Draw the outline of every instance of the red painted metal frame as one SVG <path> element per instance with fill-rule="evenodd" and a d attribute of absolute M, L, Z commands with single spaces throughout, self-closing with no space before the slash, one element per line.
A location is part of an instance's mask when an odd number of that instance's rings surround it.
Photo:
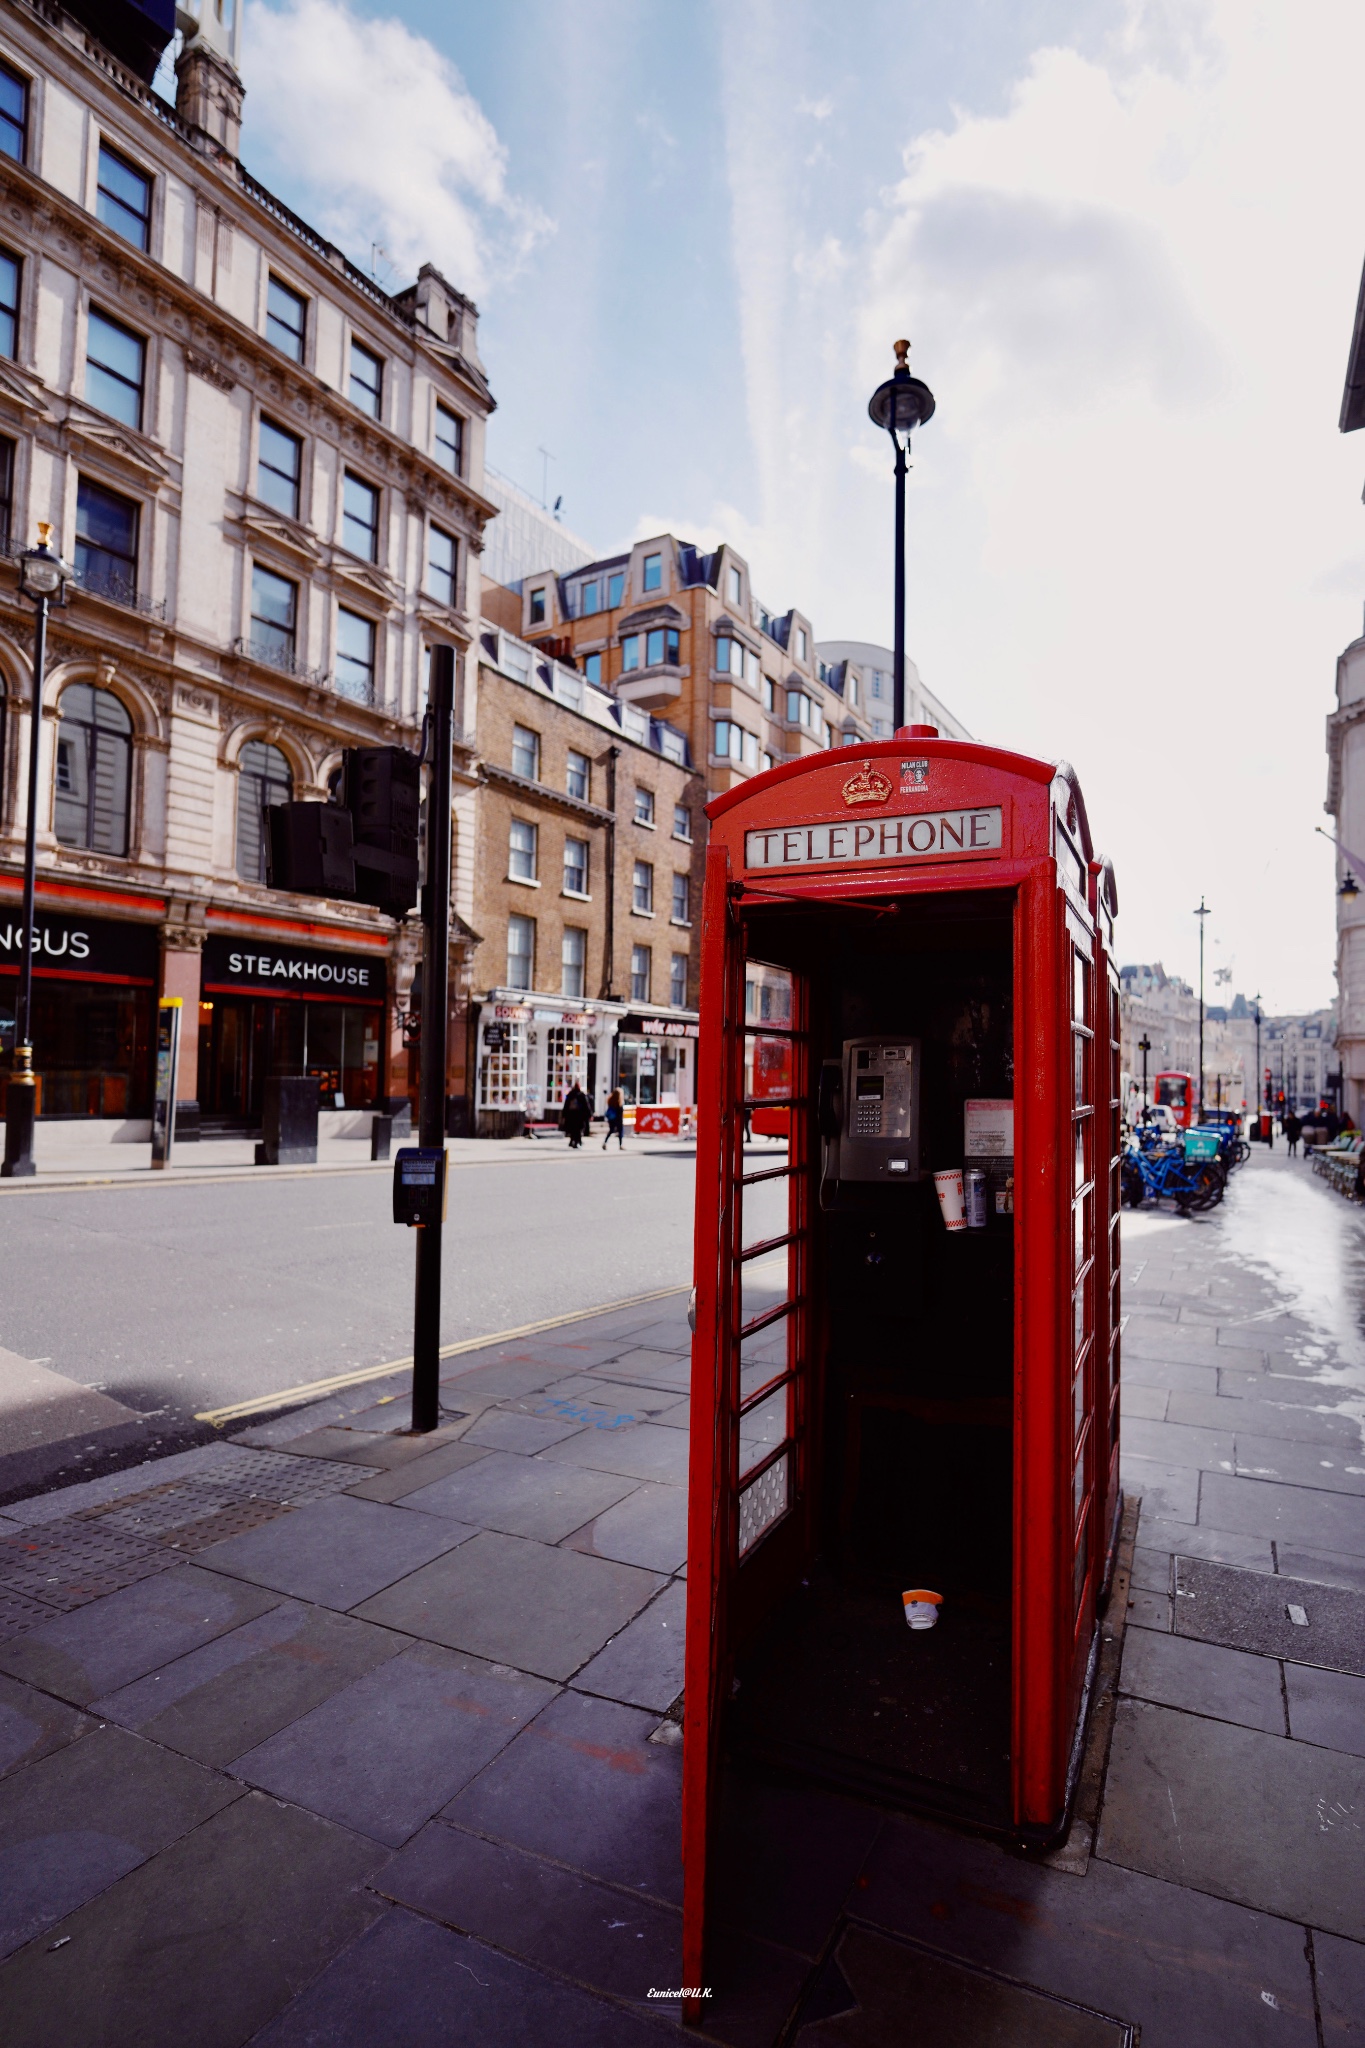
<path fill-rule="evenodd" d="M 743 1167 L 742 1118 L 746 910 L 793 899 L 829 907 L 908 893 L 1007 890 L 1014 904 L 1016 1247 L 1012 1789 L 1014 1826 L 1037 1839 L 1063 1820 L 1102 1587 L 1117 1521 L 1117 1298 L 1115 1017 L 1111 1009 L 1113 874 L 1094 862 L 1083 798 L 1071 768 L 969 743 L 914 737 L 787 763 L 712 801 L 702 916 L 695 1264 L 683 1814 L 685 1986 L 704 1987 L 709 1860 L 724 1707 L 730 1690 L 738 1620 L 747 1628 L 780 1597 L 813 1553 L 819 1444 L 801 1437 L 799 1490 L 786 1517 L 737 1560 L 736 1213 Z M 821 823 L 856 823 L 991 805 L 1002 807 L 1001 848 L 865 866 L 746 870 L 745 831 Z M 1093 1223 L 1083 1331 L 1087 1456 L 1083 1517 L 1089 1532 L 1089 1563 L 1077 1612 L 1074 1577 L 1077 1519 L 1073 1493 L 1075 1321 L 1073 1007 L 1077 948 L 1088 961 L 1091 1042 L 1084 1086 L 1092 1112 Z M 890 798 L 854 811 L 842 786 L 866 761 L 892 781 Z M 808 1175 L 809 1112 L 792 1110 L 792 1165 Z M 792 1339 L 809 1347 L 820 1317 L 807 1302 Z M 928 762 L 928 784 L 901 778 L 901 760 Z M 796 1228 L 800 1193 L 794 1175 L 790 1227 Z M 793 1069 L 793 1092 L 805 1094 L 808 1078 Z"/>

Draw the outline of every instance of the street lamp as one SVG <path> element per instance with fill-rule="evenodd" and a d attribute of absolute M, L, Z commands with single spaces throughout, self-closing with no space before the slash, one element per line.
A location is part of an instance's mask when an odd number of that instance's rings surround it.
<path fill-rule="evenodd" d="M 1138 1049 L 1142 1056 L 1142 1094 L 1144 1113 L 1149 1106 L 1148 1097 L 1148 1056 L 1152 1048 L 1150 1039 L 1145 1030 L 1142 1037 L 1138 1042 Z"/>
<path fill-rule="evenodd" d="M 1205 904 L 1201 891 L 1201 904 L 1194 913 L 1199 919 L 1199 1049 L 1198 1104 L 1201 1122 L 1203 1113 L 1205 998 L 1204 960 L 1205 954 L 1205 920 L 1211 912 Z"/>
<path fill-rule="evenodd" d="M 1352 904 L 1357 899 L 1360 893 L 1360 889 L 1350 869 L 1348 868 L 1338 889 L 1338 894 L 1343 903 Z"/>
<path fill-rule="evenodd" d="M 33 1145 L 37 1087 L 32 1064 L 32 976 L 39 762 L 48 611 L 52 599 L 62 603 L 64 587 L 72 571 L 51 546 L 52 526 L 47 522 L 38 522 L 39 545 L 20 555 L 20 589 L 36 606 L 30 710 L 26 824 L 19 984 L 15 1020 L 15 1041 L 6 1097 L 5 1149 L 0 1177 L 31 1177 L 35 1172 Z"/>
<path fill-rule="evenodd" d="M 932 418 L 936 402 L 927 384 L 911 376 L 906 359 L 911 344 L 906 339 L 894 342 L 897 365 L 891 378 L 879 386 L 869 402 L 868 413 L 874 423 L 891 434 L 895 450 L 896 503 L 895 510 L 893 697 L 893 729 L 898 732 L 904 724 L 905 708 L 905 481 L 911 430 Z"/>

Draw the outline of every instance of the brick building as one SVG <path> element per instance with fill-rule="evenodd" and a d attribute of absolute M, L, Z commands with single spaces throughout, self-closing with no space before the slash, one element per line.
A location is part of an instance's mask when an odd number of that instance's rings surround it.
<path fill-rule="evenodd" d="M 482 1135 L 506 1135 L 556 1115 L 566 1089 L 576 1079 L 599 1110 L 618 1081 L 629 1105 L 695 1101 L 696 963 L 693 936 L 700 905 L 705 790 L 680 731 L 587 682 L 581 673 L 486 620 L 478 644 L 475 752 L 469 793 L 457 802 L 457 901 L 468 906 L 469 943 L 462 963 L 457 1025 L 475 1128 Z"/>

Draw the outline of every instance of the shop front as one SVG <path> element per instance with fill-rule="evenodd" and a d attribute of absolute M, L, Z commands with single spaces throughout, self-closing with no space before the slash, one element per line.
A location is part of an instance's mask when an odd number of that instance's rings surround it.
<path fill-rule="evenodd" d="M 33 948 L 32 1039 L 39 1084 L 38 1115 L 44 1119 L 143 1118 L 150 1116 L 154 1028 L 160 943 L 159 925 L 52 911 L 40 906 L 36 912 Z M 13 1049 L 23 930 L 22 912 L 17 899 L 0 904 L 0 1082 Z"/>
<path fill-rule="evenodd" d="M 284 945 L 257 938 L 214 934 L 204 942 L 200 1011 L 198 1091 L 202 1114 L 221 1124 L 251 1127 L 260 1122 L 265 1080 L 271 1076 L 312 1076 L 318 1080 L 322 1109 L 364 1109 L 383 1094 L 386 957 Z"/>
<path fill-rule="evenodd" d="M 476 1025 L 477 1127 L 480 1136 L 512 1136 L 529 1125 L 557 1121 L 567 1091 L 576 1084 L 588 1095 L 595 1113 L 602 1113 L 612 1082 L 613 1042 L 620 1009 L 603 1003 L 578 1006 L 535 995 L 519 1000 L 515 992 L 494 990 L 478 1009 Z"/>
<path fill-rule="evenodd" d="M 627 1109 L 666 1105 L 687 1108 L 695 1102 L 695 1066 L 698 1025 L 695 1019 L 629 1012 L 621 1021 L 616 1041 L 617 1081 Z"/>

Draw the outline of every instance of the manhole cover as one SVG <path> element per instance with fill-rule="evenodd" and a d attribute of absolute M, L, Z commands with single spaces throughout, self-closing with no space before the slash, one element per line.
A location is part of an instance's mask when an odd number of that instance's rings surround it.
<path fill-rule="evenodd" d="M 1136 2037 L 1129 2024 L 855 1925 L 846 1925 L 836 1938 L 834 1949 L 802 2002 L 791 2048 L 904 2048 L 908 2041 L 932 2043 L 934 2048 L 1130 2048 Z"/>
<path fill-rule="evenodd" d="M 1293 1662 L 1365 1675 L 1365 1594 L 1351 1589 L 1324 1585 L 1183 1557 L 1176 1558 L 1175 1634 Z"/>

